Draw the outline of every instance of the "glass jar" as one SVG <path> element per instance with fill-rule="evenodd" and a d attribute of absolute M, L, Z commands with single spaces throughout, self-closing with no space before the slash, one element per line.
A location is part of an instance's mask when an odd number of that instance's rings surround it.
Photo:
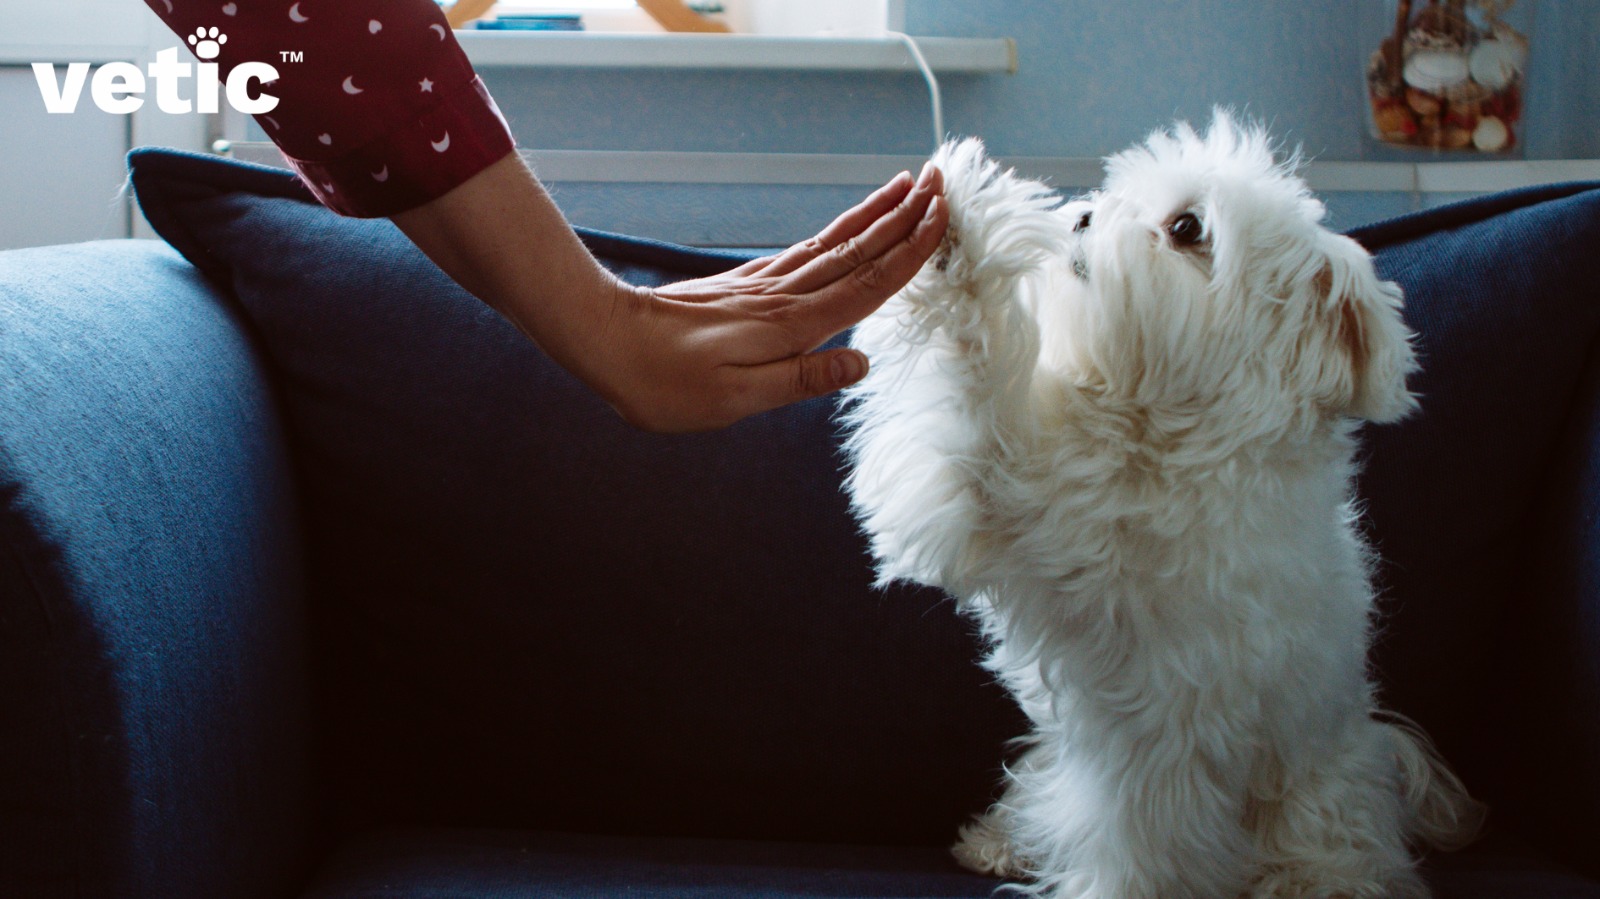
<path fill-rule="evenodd" d="M 1369 135 L 1383 145 L 1447 153 L 1512 156 L 1520 154 L 1527 61 L 1529 56 L 1533 0 L 1369 0 L 1366 27 L 1372 37 L 1365 67 Z"/>

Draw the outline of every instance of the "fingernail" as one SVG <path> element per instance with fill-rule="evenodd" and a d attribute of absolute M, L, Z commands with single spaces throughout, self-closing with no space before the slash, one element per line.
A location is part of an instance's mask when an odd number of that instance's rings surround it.
<path fill-rule="evenodd" d="M 924 215 L 924 221 L 933 221 L 937 216 L 938 210 L 944 199 L 940 196 L 935 196 L 929 203 L 928 207 Z"/>
<path fill-rule="evenodd" d="M 909 171 L 902 171 L 892 179 L 891 184 L 894 185 L 899 185 L 912 180 Z"/>
<path fill-rule="evenodd" d="M 852 384 L 865 375 L 865 360 L 860 356 L 854 353 L 841 353 L 835 355 L 831 362 L 831 373 L 834 383 L 841 386 Z"/>
<path fill-rule="evenodd" d="M 931 182 L 934 167 L 931 160 L 926 163 L 922 169 L 917 182 L 917 186 L 924 186 Z"/>

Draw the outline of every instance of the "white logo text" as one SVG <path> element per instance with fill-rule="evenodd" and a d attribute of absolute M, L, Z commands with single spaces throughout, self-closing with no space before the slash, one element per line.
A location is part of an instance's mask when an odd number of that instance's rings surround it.
<path fill-rule="evenodd" d="M 256 115 L 269 113 L 277 107 L 280 99 L 264 92 L 253 98 L 249 95 L 251 82 L 269 84 L 280 77 L 276 67 L 264 62 L 243 62 L 234 67 L 223 86 L 219 80 L 219 64 L 211 62 L 192 63 L 179 61 L 177 48 L 160 51 L 144 72 L 129 62 L 111 62 L 100 66 L 90 80 L 90 63 L 67 63 L 64 81 L 55 64 L 37 62 L 32 65 L 46 110 L 52 114 L 70 114 L 77 110 L 86 82 L 90 83 L 91 100 L 98 109 L 111 114 L 130 114 L 143 108 L 147 88 L 153 84 L 157 107 L 164 113 L 174 114 L 219 112 L 220 96 L 225 92 L 229 104 L 241 113 Z M 194 78 L 193 100 L 185 96 L 184 81 Z M 200 48 L 214 57 L 216 44 Z"/>

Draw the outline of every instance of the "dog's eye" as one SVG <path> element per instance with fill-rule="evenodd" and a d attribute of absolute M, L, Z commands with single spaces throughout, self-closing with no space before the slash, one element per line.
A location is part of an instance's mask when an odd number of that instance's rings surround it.
<path fill-rule="evenodd" d="M 1191 212 L 1185 212 L 1172 221 L 1166 229 L 1176 245 L 1185 247 L 1197 244 L 1201 241 L 1204 235 L 1203 225 L 1198 216 Z"/>
<path fill-rule="evenodd" d="M 1080 217 L 1075 226 L 1074 231 L 1082 231 L 1089 228 L 1092 220 L 1092 212 L 1086 210 Z"/>

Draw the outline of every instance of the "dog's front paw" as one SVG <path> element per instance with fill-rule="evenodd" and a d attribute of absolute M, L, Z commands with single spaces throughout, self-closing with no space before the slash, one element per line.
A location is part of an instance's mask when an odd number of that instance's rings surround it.
<path fill-rule="evenodd" d="M 1014 304 L 1021 280 L 1040 270 L 1057 252 L 1070 229 L 1063 229 L 1061 217 L 1054 212 L 1060 201 L 1044 184 L 1017 176 L 987 156 L 980 140 L 968 139 L 944 144 L 931 160 L 944 173 L 944 197 L 950 211 L 949 223 L 940 247 L 900 296 L 921 331 L 944 329 L 960 334 L 978 327 L 986 309 Z"/>
<path fill-rule="evenodd" d="M 991 809 L 960 828 L 957 841 L 951 848 L 952 855 L 961 866 L 974 872 L 1006 879 L 1020 879 L 1029 876 L 1028 868 L 1014 850 L 1005 822 L 1005 812 Z"/>

